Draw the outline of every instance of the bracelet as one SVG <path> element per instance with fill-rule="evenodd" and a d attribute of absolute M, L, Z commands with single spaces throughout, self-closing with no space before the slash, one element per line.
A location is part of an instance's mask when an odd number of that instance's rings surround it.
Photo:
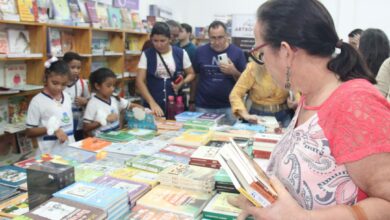
<path fill-rule="evenodd" d="M 357 204 L 356 204 L 352 206 L 347 206 L 352 213 L 354 217 L 354 219 L 359 220 L 368 220 L 368 218 L 363 208 Z"/>

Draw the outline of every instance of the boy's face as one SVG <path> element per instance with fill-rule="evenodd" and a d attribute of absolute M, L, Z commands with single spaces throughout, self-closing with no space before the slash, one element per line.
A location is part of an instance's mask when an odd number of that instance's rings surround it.
<path fill-rule="evenodd" d="M 183 28 L 181 28 L 180 31 L 178 39 L 181 40 L 185 40 L 189 39 L 190 35 L 190 33 L 189 33 Z"/>
<path fill-rule="evenodd" d="M 68 65 L 71 72 L 71 80 L 72 82 L 77 80 L 79 78 L 81 71 L 81 61 L 77 60 L 72 60 Z"/>
<path fill-rule="evenodd" d="M 50 74 L 47 78 L 46 83 L 46 87 L 50 94 L 51 95 L 53 96 L 57 96 L 61 94 L 62 92 L 66 87 L 68 83 L 69 78 L 68 75 Z"/>

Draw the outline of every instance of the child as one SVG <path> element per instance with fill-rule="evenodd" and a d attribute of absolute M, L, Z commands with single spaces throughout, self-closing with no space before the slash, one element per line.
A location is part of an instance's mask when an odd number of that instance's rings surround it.
<path fill-rule="evenodd" d="M 42 92 L 33 97 L 30 103 L 27 114 L 26 125 L 28 126 L 26 133 L 28 137 L 37 137 L 39 148 L 37 155 L 51 152 L 53 148 L 62 146 L 66 142 L 74 142 L 73 131 L 73 120 L 71 108 L 71 100 L 68 94 L 64 93 L 63 91 L 67 85 L 70 78 L 70 71 L 68 65 L 63 61 L 59 61 L 56 57 L 52 57 L 51 59 L 45 62 L 44 88 Z"/>
<path fill-rule="evenodd" d="M 101 68 L 91 73 L 89 80 L 92 90 L 97 93 L 92 96 L 87 105 L 84 115 L 84 122 L 83 126 L 84 132 L 89 133 L 94 136 L 96 136 L 101 132 L 106 132 L 120 129 L 119 115 L 121 110 L 129 108 L 137 107 L 144 108 L 139 105 L 131 103 L 129 101 L 122 98 L 112 96 L 115 88 L 116 75 L 110 69 L 106 68 Z"/>
<path fill-rule="evenodd" d="M 81 57 L 79 54 L 72 52 L 68 52 L 64 54 L 63 60 L 68 64 L 71 74 L 71 78 L 67 86 L 64 91 L 71 97 L 72 103 L 73 120 L 74 128 L 75 133 L 74 134 L 76 141 L 83 139 L 83 135 L 82 124 L 83 111 L 88 101 L 90 95 L 87 82 L 83 80 L 80 76 L 81 66 Z"/>

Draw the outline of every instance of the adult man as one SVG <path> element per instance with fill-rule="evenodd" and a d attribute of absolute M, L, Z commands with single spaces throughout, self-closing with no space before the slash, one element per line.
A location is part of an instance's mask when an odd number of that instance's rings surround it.
<path fill-rule="evenodd" d="M 348 36 L 348 43 L 354 47 L 354 48 L 358 49 L 360 38 L 361 35 L 363 31 L 362 29 L 355 29 L 349 33 Z"/>
<path fill-rule="evenodd" d="M 185 50 L 189 56 L 192 63 L 194 62 L 196 47 L 190 40 L 190 39 L 192 32 L 192 28 L 189 24 L 183 23 L 182 22 L 181 27 L 182 27 L 180 31 L 178 39 L 180 41 L 175 45 Z"/>
<path fill-rule="evenodd" d="M 181 27 L 179 23 L 173 20 L 169 20 L 164 23 L 168 24 L 170 31 L 170 35 L 171 45 L 175 45 L 178 41 L 178 39 Z M 143 44 L 142 51 L 144 51 L 149 48 L 153 47 L 153 45 L 150 39 Z"/>
<path fill-rule="evenodd" d="M 197 48 L 193 66 L 197 75 L 197 80 L 192 86 L 190 104 L 192 104 L 191 109 L 194 110 L 193 104 L 196 103 L 196 111 L 201 112 L 205 112 L 225 114 L 225 123 L 230 124 L 234 123 L 235 119 L 232 114 L 229 99 L 229 95 L 241 73 L 245 68 L 247 63 L 244 54 L 242 50 L 236 46 L 229 43 L 228 37 L 226 31 L 226 26 L 221 21 L 214 21 L 209 26 L 208 32 L 210 41 L 210 43 Z M 226 54 L 228 58 L 228 62 L 225 63 L 219 62 L 218 57 L 221 54 Z"/>

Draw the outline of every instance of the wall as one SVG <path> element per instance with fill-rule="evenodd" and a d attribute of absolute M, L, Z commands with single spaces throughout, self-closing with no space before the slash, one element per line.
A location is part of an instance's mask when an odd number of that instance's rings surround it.
<path fill-rule="evenodd" d="M 214 15 L 235 14 L 255 14 L 256 10 L 261 3 L 265 2 L 265 0 L 184 0 L 140 0 L 140 13 L 143 18 L 148 14 L 149 4 L 157 4 L 172 9 L 174 18 L 181 22 L 185 22 L 195 26 L 206 26 L 214 19 Z M 336 28 L 340 37 L 347 41 L 347 34 L 353 29 L 358 27 L 364 29 L 372 27 L 379 28 L 386 32 L 390 39 L 390 1 L 386 0 L 320 0 L 330 12 L 334 20 Z"/>

